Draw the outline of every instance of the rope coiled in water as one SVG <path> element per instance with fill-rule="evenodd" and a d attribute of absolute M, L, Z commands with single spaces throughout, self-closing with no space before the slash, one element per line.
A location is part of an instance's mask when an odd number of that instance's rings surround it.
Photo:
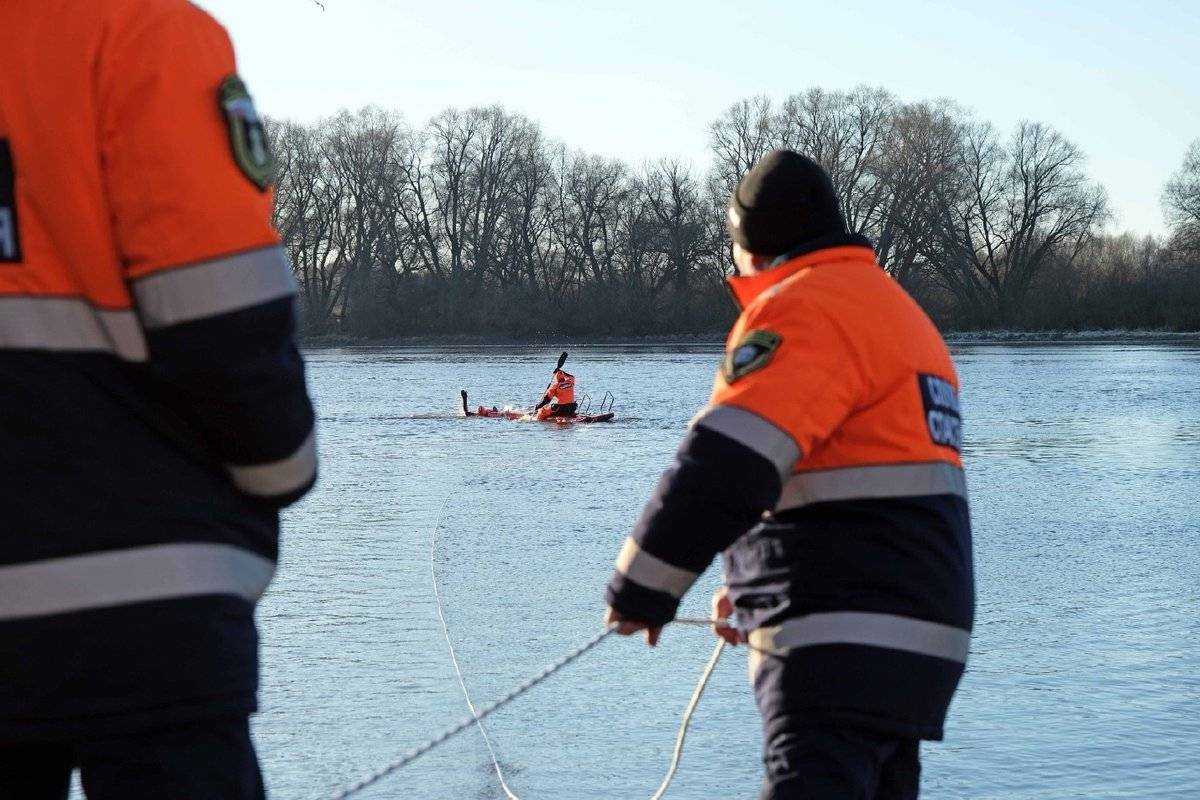
<path fill-rule="evenodd" d="M 584 643 L 502 697 L 479 710 L 477 714 L 466 717 L 457 724 L 412 750 L 404 756 L 356 783 L 334 796 L 333 800 L 345 800 L 411 763 L 451 738 L 492 714 L 541 683 L 595 647 L 615 632 L 615 628 L 607 627 Z"/>
<path fill-rule="evenodd" d="M 507 784 L 491 741 L 471 698 L 450 637 L 437 577 L 436 564 L 436 534 L 440 527 L 442 516 L 450 496 L 448 495 L 442 506 L 430 537 L 430 573 L 439 619 L 455 672 L 466 703 L 482 736 L 501 787 L 508 800 L 520 800 Z"/>
<path fill-rule="evenodd" d="M 686 737 L 691 721 L 700 699 L 714 671 L 718 661 L 726 645 L 724 640 L 720 639 L 715 647 L 697 684 L 688 705 L 685 710 L 677 736 L 671 762 L 662 782 L 650 800 L 660 800 L 664 796 L 672 781 L 681 761 Z"/>
<path fill-rule="evenodd" d="M 454 668 L 470 714 L 458 723 L 410 751 L 400 758 L 339 792 L 331 800 L 346 800 L 403 768 L 473 725 L 478 728 L 483 738 L 502 789 L 508 800 L 519 800 L 506 782 L 491 740 L 482 723 L 484 719 L 543 682 L 597 646 L 616 632 L 616 624 L 611 624 L 579 646 L 497 700 L 478 710 L 471 699 L 449 634 L 436 572 L 436 537 L 449 497 L 442 504 L 430 538 L 430 570 L 438 614 Z M 726 645 L 725 640 L 720 640 L 713 651 L 692 694 L 681 721 L 668 771 L 650 800 L 661 800 L 672 782 L 682 758 L 686 736 L 696 709 Z M 710 626 L 714 621 L 695 618 L 679 618 L 674 623 L 697 626 Z"/>

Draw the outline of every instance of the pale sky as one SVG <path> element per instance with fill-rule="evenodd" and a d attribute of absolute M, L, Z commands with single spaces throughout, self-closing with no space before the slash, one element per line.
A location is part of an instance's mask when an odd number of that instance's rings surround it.
<path fill-rule="evenodd" d="M 1117 218 L 1113 228 L 1158 233 L 1164 230 L 1159 199 L 1163 184 L 1180 165 L 1189 142 L 1200 137 L 1200 0 L 931 2 L 886 0 L 764 2 L 645 0 L 516 0 L 413 2 L 402 0 L 324 0 L 324 12 L 311 0 L 197 0 L 229 29 L 238 52 L 241 72 L 263 113 L 307 121 L 369 103 L 398 111 L 416 126 L 446 107 L 499 103 L 539 122 L 546 134 L 576 149 L 622 159 L 634 165 L 669 155 L 706 170 L 709 163 L 708 127 L 732 102 L 761 93 L 779 99 L 813 86 L 844 90 L 861 83 L 887 88 L 904 100 L 950 98 L 1007 131 L 1022 118 L 1049 123 L 1087 153 L 1089 174 L 1108 189 Z"/>

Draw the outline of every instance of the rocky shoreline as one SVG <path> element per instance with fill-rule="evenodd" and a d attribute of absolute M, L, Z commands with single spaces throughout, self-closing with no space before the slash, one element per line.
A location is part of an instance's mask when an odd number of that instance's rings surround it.
<path fill-rule="evenodd" d="M 307 350 L 353 348 L 433 347 L 532 347 L 645 346 L 720 346 L 726 337 L 723 330 L 689 335 L 604 336 L 580 337 L 538 335 L 523 337 L 472 335 L 428 335 L 379 338 L 375 339 L 332 335 L 300 337 L 300 346 Z M 1128 330 L 1048 331 L 996 330 L 954 331 L 944 333 L 945 340 L 951 345 L 1016 344 L 1171 344 L 1200 344 L 1200 331 Z"/>

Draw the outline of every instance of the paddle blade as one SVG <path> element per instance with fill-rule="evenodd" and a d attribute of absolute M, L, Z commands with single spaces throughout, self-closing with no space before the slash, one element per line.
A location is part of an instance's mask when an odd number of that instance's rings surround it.
<path fill-rule="evenodd" d="M 560 370 L 563 366 L 568 357 L 568 353 L 564 351 L 560 354 L 555 371 Z"/>
<path fill-rule="evenodd" d="M 467 393 L 465 389 L 461 389 L 460 392 L 462 404 L 462 409 L 465 416 L 469 416 L 471 415 L 468 409 Z"/>

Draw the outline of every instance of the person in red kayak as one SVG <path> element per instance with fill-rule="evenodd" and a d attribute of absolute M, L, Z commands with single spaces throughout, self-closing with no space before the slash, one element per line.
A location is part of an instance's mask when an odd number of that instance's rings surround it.
<path fill-rule="evenodd" d="M 553 417 L 576 417 L 577 405 L 575 398 L 575 377 L 562 369 L 567 355 L 565 351 L 560 357 L 551 380 L 546 389 L 543 396 L 534 409 L 537 419 L 542 420 Z"/>

